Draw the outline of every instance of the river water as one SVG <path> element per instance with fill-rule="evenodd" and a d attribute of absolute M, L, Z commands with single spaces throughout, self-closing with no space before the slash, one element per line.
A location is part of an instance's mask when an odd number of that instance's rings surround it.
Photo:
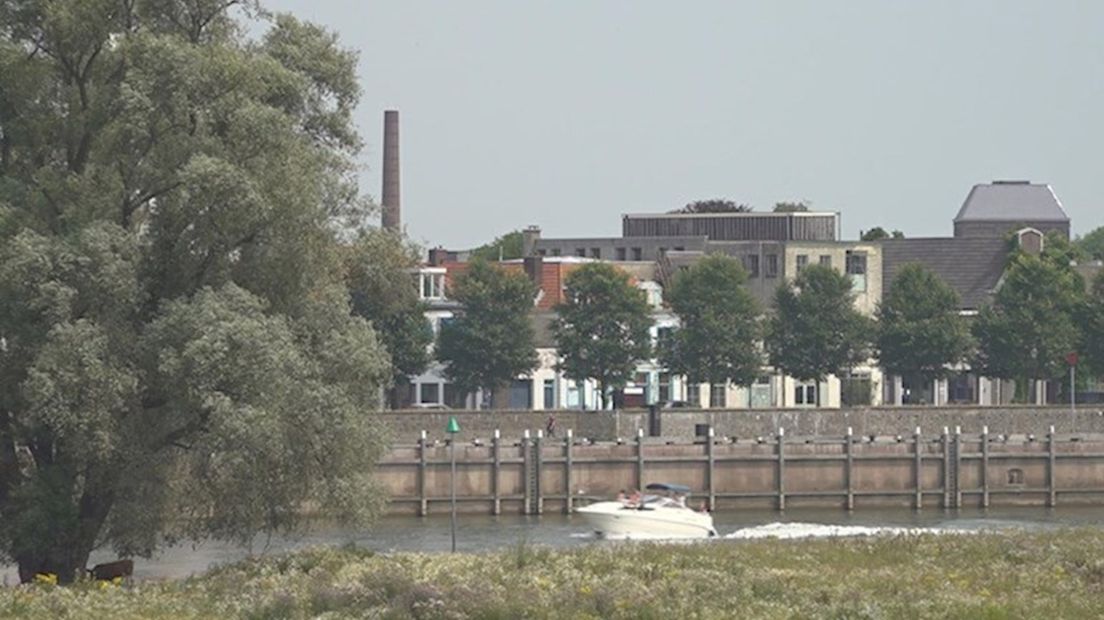
<path fill-rule="evenodd" d="M 713 515 L 721 540 L 767 536 L 815 536 L 861 534 L 907 529 L 966 531 L 1021 529 L 1034 530 L 1064 527 L 1104 527 L 1104 509 L 1096 507 L 1049 508 L 1002 508 L 983 510 L 962 509 L 957 511 L 884 509 L 865 509 L 851 513 L 832 509 L 720 512 Z M 279 538 L 268 541 L 258 536 L 252 549 L 218 542 L 179 545 L 165 549 L 150 559 L 135 559 L 135 578 L 141 580 L 177 579 L 201 573 L 212 567 L 242 559 L 250 555 L 270 554 L 312 546 L 355 544 L 361 547 L 382 551 L 447 552 L 451 545 L 449 515 L 434 515 L 427 517 L 387 517 L 368 530 L 350 530 L 321 524 L 305 535 L 292 539 Z M 458 550 L 464 552 L 482 552 L 498 550 L 522 543 L 565 548 L 599 543 L 578 516 L 547 514 L 541 516 L 504 515 L 500 516 L 459 515 L 457 532 Z M 0 567 L 0 574 L 6 583 L 17 583 L 14 567 Z M 94 553 L 91 564 L 115 559 L 108 550 Z"/>

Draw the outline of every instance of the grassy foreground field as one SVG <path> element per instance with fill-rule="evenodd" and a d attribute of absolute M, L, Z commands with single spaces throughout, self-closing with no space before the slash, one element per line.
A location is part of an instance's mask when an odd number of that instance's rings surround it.
<path fill-rule="evenodd" d="M 728 541 L 682 545 L 638 544 L 597 545 L 578 550 L 553 550 L 520 545 L 505 552 L 476 555 L 377 554 L 347 549 L 323 549 L 241 562 L 186 581 L 117 587 L 86 584 L 70 588 L 40 585 L 0 590 L 0 617 L 51 618 L 483 618 L 1104 618 L 1104 531 L 1068 530 L 1056 532 L 907 536 L 787 541 Z"/>

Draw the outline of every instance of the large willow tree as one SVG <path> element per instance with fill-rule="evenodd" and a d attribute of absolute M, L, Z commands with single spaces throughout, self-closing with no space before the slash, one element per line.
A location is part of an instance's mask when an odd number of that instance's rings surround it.
<path fill-rule="evenodd" d="M 367 321 L 351 316 L 336 249 L 334 223 L 358 214 L 352 159 L 359 145 L 349 117 L 358 97 L 354 54 L 339 47 L 333 35 L 287 16 L 274 17 L 259 40 L 251 40 L 234 16 L 256 16 L 255 8 L 227 0 L 0 0 L 0 557 L 16 561 L 25 580 L 37 572 L 55 572 L 64 582 L 85 566 L 91 549 L 106 545 L 125 555 L 148 555 L 160 541 L 178 536 L 249 540 L 257 531 L 293 529 L 307 506 L 347 519 L 368 519 L 376 507 L 368 475 L 380 445 L 364 414 L 389 373 L 387 356 Z"/>

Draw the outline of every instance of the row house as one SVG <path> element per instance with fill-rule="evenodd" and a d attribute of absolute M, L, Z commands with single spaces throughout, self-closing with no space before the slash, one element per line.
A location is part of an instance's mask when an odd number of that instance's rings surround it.
<path fill-rule="evenodd" d="M 563 283 L 569 272 L 590 261 L 608 262 L 628 272 L 637 286 L 645 291 L 653 311 L 652 341 L 662 339 L 664 330 L 677 329 L 678 321 L 663 304 L 663 288 L 681 271 L 710 253 L 722 253 L 740 260 L 749 275 L 747 288 L 768 312 L 777 286 L 813 263 L 842 271 L 852 280 L 856 309 L 872 317 L 897 273 L 908 263 L 919 263 L 934 271 L 959 293 L 962 315 L 972 316 L 989 301 L 1000 283 L 1013 235 L 1017 236 L 1021 247 L 1042 249 L 1047 231 L 1069 236 L 1069 220 L 1050 186 L 1020 181 L 998 181 L 973 187 L 953 221 L 954 236 L 856 241 L 839 240 L 840 214 L 831 212 L 686 214 L 682 213 L 623 215 L 621 237 L 543 239 L 537 226 L 523 231 L 523 259 L 499 263 L 503 268 L 522 270 L 539 286 L 533 316 L 540 366 L 528 376 L 518 378 L 493 399 L 497 407 L 519 409 L 595 408 L 599 400 L 595 384 L 568 380 L 556 369 L 558 355 L 551 331 L 555 306 L 563 301 Z M 815 406 L 819 391 L 821 406 L 972 403 L 985 405 L 1011 402 L 1014 384 L 975 375 L 965 364 L 957 368 L 950 378 L 927 385 L 910 385 L 905 378 L 886 376 L 873 360 L 851 369 L 845 377 L 830 376 L 818 386 L 782 376 L 767 367 L 751 386 L 694 384 L 670 374 L 653 359 L 639 363 L 635 378 L 625 387 L 623 407 L 678 403 L 696 407 L 761 408 Z M 427 318 L 438 332 L 457 310 L 447 296 L 448 282 L 466 268 L 463 254 L 433 250 L 428 264 L 417 271 L 417 285 L 428 305 Z M 472 407 L 489 401 L 489 395 L 458 396 L 444 378 L 438 365 L 410 381 L 409 403 L 414 406 Z M 1047 385 L 1032 386 L 1038 403 L 1047 400 Z M 1078 266 L 1090 272 L 1100 267 Z"/>

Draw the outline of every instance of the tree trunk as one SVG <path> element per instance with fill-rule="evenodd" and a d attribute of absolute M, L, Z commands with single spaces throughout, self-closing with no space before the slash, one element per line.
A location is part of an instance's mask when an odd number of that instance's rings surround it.
<path fill-rule="evenodd" d="M 16 557 L 21 582 L 27 583 L 33 580 L 36 574 L 47 573 L 56 575 L 59 584 L 68 584 L 83 575 L 89 557 L 113 504 L 114 495 L 111 491 L 100 492 L 86 488 L 78 500 L 78 519 L 72 531 L 60 531 L 49 541 L 39 541 L 41 546 Z M 102 483 L 109 483 L 111 473 L 104 474 L 109 480 L 97 480 Z M 89 474 L 89 478 L 93 478 L 94 474 Z"/>

